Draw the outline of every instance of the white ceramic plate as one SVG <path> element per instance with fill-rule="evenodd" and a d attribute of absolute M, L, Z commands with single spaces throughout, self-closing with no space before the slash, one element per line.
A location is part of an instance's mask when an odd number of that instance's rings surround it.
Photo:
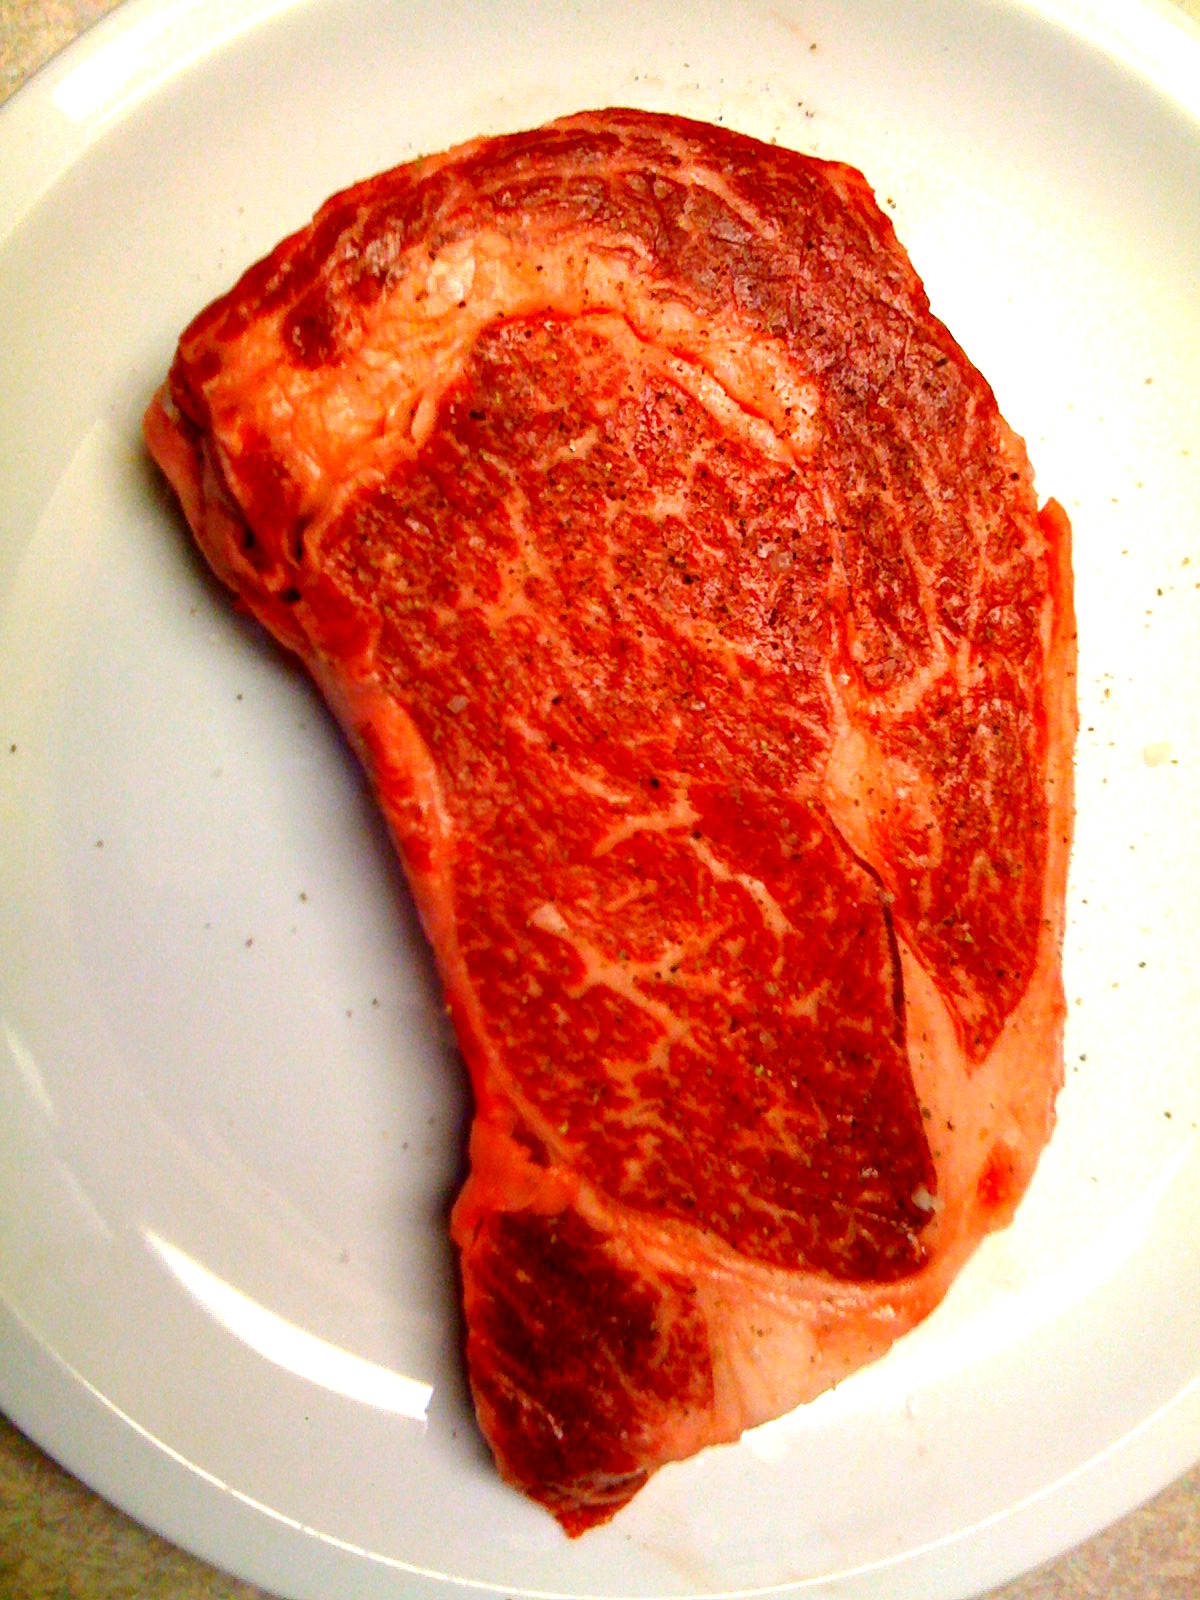
<path fill-rule="evenodd" d="M 66 1464 L 141 1519 L 226 1567 L 293 1596 L 833 1594 L 865 1600 L 935 1600 L 975 1593 L 1091 1532 L 1200 1457 L 1200 1077 L 1195 1064 L 1200 627 L 1200 35 L 1146 5 L 1040 8 L 982 0 L 681 0 L 649 6 L 637 0 L 308 0 L 134 0 L 29 85 L 0 116 L 0 839 L 0 1405 Z M 1059 1128 L 1013 1229 L 987 1242 L 940 1310 L 887 1358 L 812 1406 L 659 1477 L 613 1524 L 575 1543 L 497 1481 L 469 1417 L 445 1216 L 461 1167 L 464 1091 L 402 886 L 353 764 L 307 685 L 215 593 L 139 446 L 139 418 L 187 318 L 336 187 L 430 148 L 606 102 L 681 110 L 861 165 L 889 207 L 940 312 L 986 374 L 1076 528 L 1082 719 L 1070 928 L 1068 1076 Z"/>

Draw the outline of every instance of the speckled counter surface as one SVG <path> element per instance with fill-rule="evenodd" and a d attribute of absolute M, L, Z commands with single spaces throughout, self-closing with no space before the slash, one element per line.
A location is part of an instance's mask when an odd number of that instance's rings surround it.
<path fill-rule="evenodd" d="M 0 1416 L 0 1600 L 206 1600 L 266 1600 L 260 1591 L 212 1569 L 132 1522 L 66 1474 Z M 987 1600 L 1200 1600 L 1200 1466 L 1147 1505 L 1080 1548 L 992 1593 Z M 0 100 L 7 98 L 32 71 L 115 5 L 118 0 L 0 0 Z M 1199 22 L 1200 0 L 1175 0 Z"/>

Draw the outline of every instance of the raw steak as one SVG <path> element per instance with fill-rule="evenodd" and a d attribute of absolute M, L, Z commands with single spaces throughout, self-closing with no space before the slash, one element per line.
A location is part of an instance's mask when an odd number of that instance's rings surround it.
<path fill-rule="evenodd" d="M 940 322 L 861 174 L 682 119 L 606 110 L 414 162 L 341 193 L 190 325 L 146 434 L 214 570 L 314 675 L 371 773 L 435 954 L 475 1095 L 469 1177 L 454 1210 L 476 1412 L 504 1476 L 548 1507 L 572 1535 L 612 1516 L 658 1467 L 796 1406 L 876 1355 L 932 1308 L 984 1232 L 1009 1220 L 1050 1130 L 1061 1070 L 1060 948 L 1071 815 L 1074 649 L 1067 518 L 1052 503 L 1039 513 L 1028 459 L 982 379 Z"/>

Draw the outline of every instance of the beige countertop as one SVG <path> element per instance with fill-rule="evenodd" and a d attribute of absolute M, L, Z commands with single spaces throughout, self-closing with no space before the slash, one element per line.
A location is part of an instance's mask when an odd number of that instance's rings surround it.
<path fill-rule="evenodd" d="M 233 1579 L 178 1550 L 112 1508 L 60 1468 L 0 1416 L 0 1600 L 266 1600 L 258 1589 Z M 1200 1595 L 1200 1470 L 1199 1466 L 1150 1503 L 1079 1548 L 992 1593 L 987 1600 L 1197 1600 Z M 10 95 L 32 71 L 115 5 L 119 0 L 0 0 L 0 101 Z M 1200 22 L 1200 0 L 1175 0 L 1183 9 Z"/>

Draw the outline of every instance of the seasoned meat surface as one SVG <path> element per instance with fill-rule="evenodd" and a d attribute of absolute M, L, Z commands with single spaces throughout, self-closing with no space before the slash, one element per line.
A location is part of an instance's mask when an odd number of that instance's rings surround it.
<path fill-rule="evenodd" d="M 214 569 L 273 634 L 306 662 L 371 773 L 436 958 L 475 1097 L 470 1174 L 454 1210 L 476 1410 L 502 1472 L 577 1533 L 613 1515 L 657 1467 L 795 1406 L 884 1349 L 934 1305 L 983 1233 L 1009 1220 L 1050 1130 L 1061 1073 L 1061 943 L 1070 816 L 1075 667 L 1067 521 L 1053 502 L 1039 512 L 1028 458 L 980 376 L 936 317 L 891 225 L 858 172 L 678 118 L 613 109 L 473 144 L 387 172 L 340 194 L 191 324 L 146 419 L 146 435 Z"/>

